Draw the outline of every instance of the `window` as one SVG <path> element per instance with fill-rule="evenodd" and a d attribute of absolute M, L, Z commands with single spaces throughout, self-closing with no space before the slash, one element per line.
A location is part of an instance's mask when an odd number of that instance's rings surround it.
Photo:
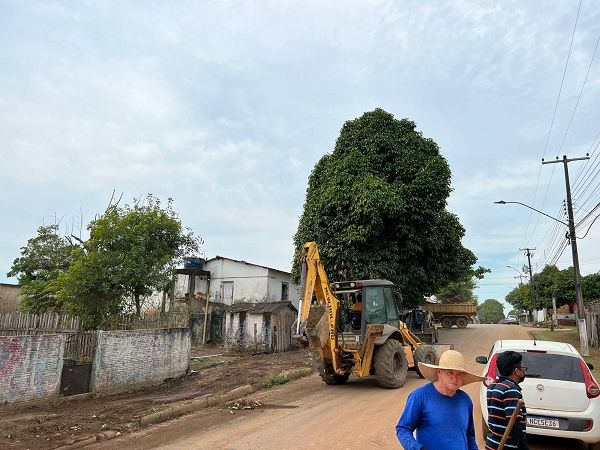
<path fill-rule="evenodd" d="M 286 282 L 282 282 L 281 293 L 281 301 L 288 301 L 289 299 L 289 284 Z"/>
<path fill-rule="evenodd" d="M 221 283 L 221 297 L 224 304 L 229 305 L 233 304 L 233 296 L 234 282 L 232 281 L 224 281 L 222 282 Z"/>
<path fill-rule="evenodd" d="M 387 321 L 398 321 L 398 311 L 397 311 L 394 299 L 394 294 L 391 286 L 389 287 L 383 287 L 383 294 L 387 308 Z"/>
<path fill-rule="evenodd" d="M 363 307 L 363 312 L 366 305 L 366 321 L 365 322 L 375 324 L 382 324 L 387 322 L 386 308 L 384 296 L 382 287 L 365 287 L 366 295 L 366 303 Z"/>
<path fill-rule="evenodd" d="M 523 358 L 522 365 L 527 367 L 527 375 L 531 377 L 553 380 L 560 380 L 583 383 L 584 381 L 583 375 L 578 358 L 565 355 L 560 355 L 547 353 L 521 352 Z"/>

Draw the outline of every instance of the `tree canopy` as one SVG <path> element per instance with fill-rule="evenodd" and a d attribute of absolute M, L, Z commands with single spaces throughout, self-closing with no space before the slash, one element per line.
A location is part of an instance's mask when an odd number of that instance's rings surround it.
<path fill-rule="evenodd" d="M 567 304 L 571 305 L 576 302 L 576 298 L 574 278 L 574 271 L 572 267 L 561 270 L 555 265 L 546 265 L 543 270 L 532 277 L 532 281 L 535 292 L 535 304 L 536 308 L 552 308 L 552 297 L 555 296 L 557 307 Z M 532 310 L 531 294 L 529 284 L 524 284 L 516 287 L 506 296 L 506 301 L 515 307 L 515 309 Z M 600 299 L 600 274 L 594 273 L 582 277 L 582 292 L 585 303 Z"/>
<path fill-rule="evenodd" d="M 21 299 L 21 307 L 33 313 L 39 313 L 51 310 L 61 310 L 63 306 L 62 300 L 58 298 L 48 288 L 50 283 L 68 268 L 72 259 L 71 254 L 75 246 L 70 239 L 59 235 L 57 225 L 40 226 L 37 231 L 37 236 L 28 240 L 27 245 L 21 248 L 21 256 L 15 259 L 7 276 L 16 276 L 21 287 L 20 295 Z"/>
<path fill-rule="evenodd" d="M 478 306 L 478 316 L 481 323 L 492 324 L 500 322 L 501 320 L 505 318 L 503 307 L 501 303 L 497 300 L 493 299 L 486 299 L 482 304 Z"/>
<path fill-rule="evenodd" d="M 304 242 L 315 241 L 320 245 L 320 253 L 329 276 L 333 280 L 384 278 L 394 282 L 402 291 L 405 302 L 410 306 L 419 303 L 424 295 L 431 295 L 451 281 L 463 281 L 473 274 L 472 266 L 476 261 L 475 255 L 460 244 L 465 231 L 456 216 L 445 209 L 450 190 L 451 173 L 448 163 L 441 155 L 437 144 L 417 131 L 415 123 L 407 119 L 398 120 L 380 108 L 344 124 L 332 153 L 324 155 L 316 164 L 309 178 L 304 207 L 294 239 L 296 254 L 293 264 L 293 275 L 298 278 L 299 256 Z"/>
<path fill-rule="evenodd" d="M 175 267 L 184 257 L 197 253 L 201 242 L 191 231 L 183 229 L 181 222 L 172 208 L 171 199 L 164 208 L 159 200 L 150 195 L 142 201 L 134 201 L 132 205 L 111 204 L 104 213 L 87 225 L 91 237 L 78 246 L 68 245 L 70 241 L 57 235 L 57 226 L 39 229 L 37 238 L 32 239 L 22 251 L 22 257 L 15 260 L 10 274 L 17 275 L 25 293 L 35 288 L 40 278 L 45 284 L 38 295 L 27 295 L 23 308 L 31 312 L 41 312 L 50 310 L 69 312 L 80 316 L 88 329 L 99 326 L 108 315 L 118 313 L 131 308 L 140 313 L 142 297 L 156 290 L 160 291 L 166 289 L 172 281 Z M 48 260 L 52 261 L 51 270 L 44 268 Z M 49 259 L 46 254 L 53 254 Z"/>

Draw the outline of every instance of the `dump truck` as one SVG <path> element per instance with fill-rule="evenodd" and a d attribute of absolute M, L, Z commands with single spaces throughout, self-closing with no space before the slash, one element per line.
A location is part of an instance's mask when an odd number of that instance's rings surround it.
<path fill-rule="evenodd" d="M 430 312 L 433 316 L 435 322 L 441 324 L 442 327 L 447 328 L 451 328 L 455 325 L 459 328 L 463 328 L 467 327 L 468 323 L 473 323 L 474 319 L 473 319 L 477 314 L 477 305 L 469 303 L 433 303 L 425 302 L 423 308 L 426 311 Z"/>
<path fill-rule="evenodd" d="M 325 384 L 341 384 L 346 382 L 350 375 L 361 377 L 375 376 L 380 386 L 387 388 L 399 388 L 404 384 L 409 368 L 415 369 L 419 375 L 418 362 L 435 364 L 438 358 L 435 347 L 423 344 L 401 320 L 395 299 L 393 283 L 387 280 L 359 280 L 330 283 L 320 258 L 318 247 L 315 242 L 308 242 L 303 247 L 301 258 L 301 295 L 294 337 L 307 345 L 319 354 L 319 373 Z"/>

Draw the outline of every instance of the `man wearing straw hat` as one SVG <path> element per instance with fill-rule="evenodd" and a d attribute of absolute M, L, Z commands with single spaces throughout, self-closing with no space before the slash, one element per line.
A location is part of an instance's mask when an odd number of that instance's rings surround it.
<path fill-rule="evenodd" d="M 419 362 L 419 370 L 424 377 L 432 382 L 419 387 L 409 395 L 404 410 L 396 427 L 397 437 L 405 450 L 478 450 L 477 446 L 473 418 L 473 404 L 468 394 L 459 389 L 463 386 L 475 382 L 482 382 L 484 378 L 466 370 L 463 356 L 459 351 L 447 350 L 440 357 L 439 365 L 428 364 Z M 416 437 L 412 435 L 416 429 Z"/>

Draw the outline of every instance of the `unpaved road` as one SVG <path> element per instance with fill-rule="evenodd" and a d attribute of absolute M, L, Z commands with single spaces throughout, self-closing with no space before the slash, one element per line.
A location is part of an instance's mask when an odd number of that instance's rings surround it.
<path fill-rule="evenodd" d="M 210 409 L 107 442 L 96 444 L 93 448 L 120 450 L 124 448 L 131 449 L 163 448 L 168 449 L 201 449 L 208 448 L 231 449 L 301 449 L 312 448 L 345 449 L 368 448 L 401 448 L 395 437 L 395 425 L 405 403 L 407 394 L 424 382 L 411 370 L 403 389 L 387 390 L 379 388 L 374 379 L 352 379 L 348 384 L 340 386 L 326 386 L 316 375 L 290 383 L 269 391 L 260 392 L 252 398 L 260 401 L 264 406 L 250 411 L 237 411 L 233 414 L 227 409 Z M 510 339 L 529 338 L 528 331 L 523 327 L 504 325 L 471 325 L 465 329 L 440 330 L 440 343 L 451 343 L 465 355 L 468 369 L 480 374 L 482 367 L 473 361 L 477 355 L 487 355 L 494 341 L 501 338 Z M 577 441 L 566 440 L 530 438 L 530 449 L 584 449 Z M 481 434 L 481 414 L 478 398 L 478 386 L 474 384 L 464 388 L 473 400 L 478 443 L 483 449 L 483 440 Z"/>

